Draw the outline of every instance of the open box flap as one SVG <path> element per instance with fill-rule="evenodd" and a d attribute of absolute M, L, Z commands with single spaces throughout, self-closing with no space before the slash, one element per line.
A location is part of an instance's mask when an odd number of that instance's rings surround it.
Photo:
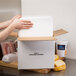
<path fill-rule="evenodd" d="M 68 33 L 67 31 L 63 29 L 58 29 L 60 30 L 55 30 L 53 33 L 54 37 L 61 35 Z"/>
<path fill-rule="evenodd" d="M 13 36 L 17 37 L 19 38 L 17 39 L 22 41 L 27 40 L 55 40 L 56 38 L 54 37 L 58 36 L 68 33 L 67 31 L 63 29 L 58 29 L 60 30 L 56 30 L 52 33 L 54 34 L 53 37 L 26 37 L 24 38 L 18 37 L 18 32 L 17 34 L 17 32 L 13 32 L 9 35 L 12 36 Z"/>
<path fill-rule="evenodd" d="M 12 34 L 11 32 L 9 36 L 11 36 L 18 37 L 18 33 L 16 32 L 12 32 Z"/>

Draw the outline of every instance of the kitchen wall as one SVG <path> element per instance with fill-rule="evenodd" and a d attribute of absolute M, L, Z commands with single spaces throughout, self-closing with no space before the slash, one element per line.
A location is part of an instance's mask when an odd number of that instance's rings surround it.
<path fill-rule="evenodd" d="M 7 20 L 11 18 L 17 14 L 20 14 L 21 10 L 20 12 L 21 8 L 20 6 L 21 4 L 20 0 L 0 0 L 0 22 Z"/>
<path fill-rule="evenodd" d="M 25 12 L 23 12 L 27 15 L 25 16 L 35 16 L 40 15 L 38 16 L 47 15 L 52 16 L 54 19 L 54 30 L 57 29 L 62 28 L 68 31 L 70 33 L 57 37 L 57 39 L 59 39 L 68 40 L 69 42 L 67 58 L 76 59 L 76 48 L 75 44 L 76 46 L 75 40 L 76 42 L 76 33 L 75 35 L 76 29 L 76 0 L 25 0 Z M 0 0 L 0 21 L 3 21 L 8 19 L 21 12 L 20 5 L 20 0 Z"/>

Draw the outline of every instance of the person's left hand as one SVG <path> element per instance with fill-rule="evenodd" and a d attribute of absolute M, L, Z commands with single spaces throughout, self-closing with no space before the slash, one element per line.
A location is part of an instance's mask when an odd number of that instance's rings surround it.
<path fill-rule="evenodd" d="M 1 23 L 2 24 L 0 24 L 2 28 L 6 28 L 7 27 L 19 16 L 21 15 L 17 15 L 15 16 L 11 19 Z"/>
<path fill-rule="evenodd" d="M 33 25 L 34 24 L 30 21 L 26 20 L 20 20 L 21 16 L 19 14 L 13 21 L 10 25 L 10 27 L 12 27 L 14 29 L 20 29 L 18 30 L 23 29 L 30 29 Z"/>
<path fill-rule="evenodd" d="M 12 18 L 13 19 L 8 20 L 8 26 L 19 16 L 21 15 L 17 15 Z"/>

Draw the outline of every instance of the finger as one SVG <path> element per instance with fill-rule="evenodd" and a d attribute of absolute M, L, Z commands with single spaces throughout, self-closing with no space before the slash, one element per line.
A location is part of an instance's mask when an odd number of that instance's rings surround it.
<path fill-rule="evenodd" d="M 24 22 L 26 23 L 22 22 L 20 23 L 23 25 L 33 25 L 32 23 L 28 23 Z"/>
<path fill-rule="evenodd" d="M 17 15 L 13 17 L 12 20 L 14 20 L 14 19 L 22 16 L 19 15 Z"/>
<path fill-rule="evenodd" d="M 23 25 L 23 27 L 32 27 L 32 24 L 31 26 L 27 25 Z"/>
<path fill-rule="evenodd" d="M 22 23 L 25 25 L 34 25 L 31 23 Z"/>
<path fill-rule="evenodd" d="M 25 20 L 20 20 L 23 22 L 27 23 L 31 23 L 31 21 Z"/>
<path fill-rule="evenodd" d="M 16 19 L 20 19 L 21 17 L 21 15 L 17 15 L 13 18 Z"/>
<path fill-rule="evenodd" d="M 23 28 L 19 28 L 19 30 L 24 29 L 30 29 L 30 27 L 21 27 Z"/>
<path fill-rule="evenodd" d="M 15 16 L 22 16 L 19 14 L 17 15 Z"/>
<path fill-rule="evenodd" d="M 15 16 L 13 17 L 15 18 L 19 16 L 21 15 L 17 15 Z"/>
<path fill-rule="evenodd" d="M 20 15 L 15 18 L 19 19 L 21 18 L 21 17 Z"/>
<path fill-rule="evenodd" d="M 32 27 L 23 27 L 20 29 L 30 29 Z"/>
<path fill-rule="evenodd" d="M 14 19 L 18 16 L 14 16 L 11 20 L 14 21 L 12 20 L 16 20 Z"/>

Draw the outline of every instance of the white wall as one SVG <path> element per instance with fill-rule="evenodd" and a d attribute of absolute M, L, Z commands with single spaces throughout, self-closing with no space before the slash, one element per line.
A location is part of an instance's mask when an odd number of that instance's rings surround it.
<path fill-rule="evenodd" d="M 68 31 L 70 33 L 57 37 L 59 39 L 64 39 L 69 41 L 69 47 L 67 57 L 70 58 L 76 59 L 76 45 L 75 40 L 76 42 L 75 38 L 76 40 L 76 33 L 75 35 L 76 29 L 76 0 L 24 0 L 25 2 L 25 12 L 22 12 L 26 14 L 26 16 L 36 16 L 40 15 L 38 16 L 42 15 L 40 16 L 45 15 L 49 15 L 53 16 L 54 20 L 54 29 L 57 29 L 62 28 Z"/>

